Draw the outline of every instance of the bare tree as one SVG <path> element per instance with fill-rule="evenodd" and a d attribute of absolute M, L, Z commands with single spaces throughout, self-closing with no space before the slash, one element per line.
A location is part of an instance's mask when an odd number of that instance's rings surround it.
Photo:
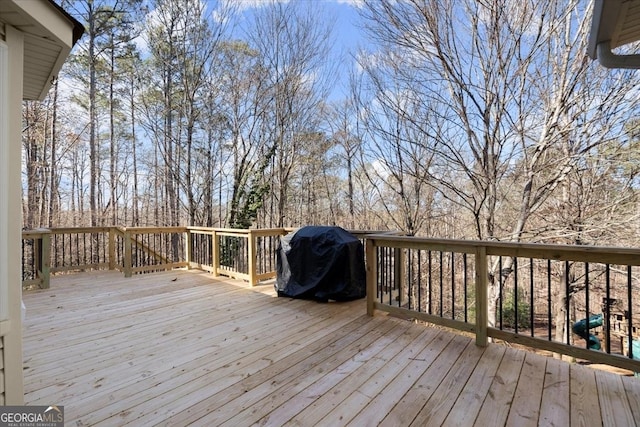
<path fill-rule="evenodd" d="M 45 103 L 35 102 L 26 102 L 23 108 L 23 122 L 24 126 L 22 139 L 25 162 L 26 188 L 25 201 L 23 205 L 24 222 L 26 227 L 35 228 L 43 225 L 42 210 L 44 204 L 43 195 L 48 175 L 47 169 L 49 160 L 47 150 L 48 133 L 47 129 L 51 126 L 49 111 Z"/>
<path fill-rule="evenodd" d="M 434 187 L 430 182 L 434 149 L 429 145 L 432 140 L 430 135 L 423 132 L 424 128 L 414 126 L 415 115 L 425 115 L 423 106 L 407 93 L 399 78 L 402 72 L 400 59 L 390 51 L 386 51 L 385 58 L 375 63 L 362 59 L 360 62 L 363 72 L 360 77 L 362 81 L 353 84 L 358 90 L 353 94 L 360 111 L 357 118 L 360 146 L 361 165 L 366 176 L 374 188 L 387 217 L 393 224 L 393 228 L 401 230 L 410 235 L 423 231 L 429 220 L 432 210 Z"/>
<path fill-rule="evenodd" d="M 86 94 L 87 100 L 85 106 L 88 112 L 90 160 L 90 191 L 89 195 L 90 215 L 90 225 L 96 225 L 103 220 L 98 216 L 102 208 L 100 201 L 100 145 L 98 112 L 100 99 L 100 86 L 99 75 L 106 60 L 104 54 L 114 27 L 114 21 L 119 21 L 118 15 L 126 13 L 127 0 L 79 0 L 73 2 L 71 10 L 77 17 L 84 21 L 87 29 L 87 35 L 73 59 L 76 67 L 74 78 L 89 87 Z M 88 70 L 88 75 L 84 72 Z M 103 86 L 107 82 L 102 82 Z"/>
<path fill-rule="evenodd" d="M 269 107 L 267 111 L 269 127 L 266 131 L 275 148 L 271 169 L 272 195 L 271 208 L 276 210 L 270 215 L 274 226 L 283 226 L 286 219 L 290 180 L 294 167 L 299 156 L 300 144 L 307 142 L 303 136 L 314 134 L 320 125 L 318 117 L 333 78 L 331 66 L 327 61 L 331 40 L 331 25 L 326 21 L 319 18 L 317 3 L 310 7 L 309 3 L 299 2 L 284 3 L 273 1 L 256 12 L 255 23 L 249 30 L 247 36 L 252 46 L 259 52 L 263 71 L 266 75 L 269 89 L 268 97 Z"/>
<path fill-rule="evenodd" d="M 266 137 L 265 128 L 267 85 L 259 58 L 259 53 L 245 42 L 233 41 L 222 44 L 220 52 L 222 70 L 219 80 L 220 100 L 219 98 L 220 115 L 218 120 L 222 139 L 220 162 L 232 166 L 232 173 L 227 186 L 220 182 L 219 193 L 219 204 L 223 203 L 223 186 L 228 194 L 228 208 L 225 223 L 233 227 L 248 227 L 255 221 L 257 212 L 262 205 L 262 200 L 268 189 L 263 177 L 264 171 L 271 158 L 273 149 Z"/>
<path fill-rule="evenodd" d="M 188 222 L 193 224 L 197 222 L 198 200 L 202 197 L 200 189 L 204 181 L 211 180 L 213 176 L 199 176 L 202 154 L 211 155 L 210 146 L 199 141 L 209 141 L 205 136 L 205 123 L 210 122 L 207 118 L 209 115 L 217 118 L 219 114 L 216 104 L 211 104 L 210 100 L 214 98 L 217 85 L 210 82 L 218 77 L 214 70 L 219 67 L 217 52 L 221 43 L 230 9 L 217 9 L 216 26 L 212 25 L 213 20 L 211 12 L 207 12 L 205 3 L 197 1 L 188 3 L 190 13 L 179 16 L 184 20 L 180 25 L 184 30 L 184 34 L 180 37 L 178 51 L 178 71 L 180 78 L 179 84 L 181 93 L 179 104 L 175 106 L 179 111 L 180 139 L 179 149 L 185 162 L 178 162 L 178 179 L 186 198 L 186 206 Z"/>
<path fill-rule="evenodd" d="M 357 108 L 352 100 L 346 99 L 337 105 L 329 119 L 331 131 L 331 137 L 338 150 L 336 156 L 342 164 L 341 166 L 346 174 L 346 187 L 345 195 L 347 206 L 347 214 L 341 222 L 345 224 L 353 230 L 356 226 L 355 176 L 355 172 L 360 151 L 361 140 L 357 133 L 356 124 L 352 118 L 357 117 Z"/>
<path fill-rule="evenodd" d="M 586 6 L 575 0 L 526 2 L 497 1 L 489 2 L 444 0 L 439 2 L 412 0 L 401 2 L 383 0 L 366 2 L 365 12 L 372 34 L 386 49 L 384 53 L 396 55 L 403 63 L 394 73 L 391 85 L 404 87 L 404 97 L 420 104 L 417 114 L 406 115 L 408 122 L 428 137 L 409 141 L 433 153 L 429 182 L 448 200 L 465 209 L 471 216 L 474 235 L 469 237 L 518 241 L 527 236 L 529 220 L 558 190 L 579 162 L 621 125 L 627 116 L 619 106 L 636 112 L 637 98 L 626 95 L 634 92 L 635 80 L 609 76 L 591 64 L 584 54 L 590 18 Z M 498 265 L 497 260 L 491 270 L 490 307 L 494 308 L 498 295 L 498 281 L 494 279 Z M 489 314 L 491 320 L 496 317 L 493 309 Z M 597 118 L 607 116 L 606 122 Z"/>

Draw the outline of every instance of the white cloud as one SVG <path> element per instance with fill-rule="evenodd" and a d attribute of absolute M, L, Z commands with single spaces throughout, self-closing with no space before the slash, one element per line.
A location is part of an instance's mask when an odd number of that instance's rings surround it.
<path fill-rule="evenodd" d="M 240 11 L 251 8 L 255 8 L 267 6 L 274 3 L 288 3 L 293 0 L 227 0 L 235 5 Z M 357 8 L 363 8 L 365 0 L 324 0 L 328 3 L 332 2 L 338 4 L 343 4 Z M 311 0 L 314 1 L 320 1 L 318 0 Z"/>
<path fill-rule="evenodd" d="M 247 10 L 245 9 L 264 7 L 276 3 L 287 3 L 291 0 L 227 0 L 232 4 L 240 11 Z"/>
<path fill-rule="evenodd" d="M 364 0 L 334 0 L 336 3 L 341 4 L 345 4 L 354 7 L 358 8 L 362 8 L 364 5 Z"/>
<path fill-rule="evenodd" d="M 371 166 L 373 170 L 380 179 L 385 180 L 391 175 L 391 171 L 385 160 L 378 158 L 372 162 Z"/>

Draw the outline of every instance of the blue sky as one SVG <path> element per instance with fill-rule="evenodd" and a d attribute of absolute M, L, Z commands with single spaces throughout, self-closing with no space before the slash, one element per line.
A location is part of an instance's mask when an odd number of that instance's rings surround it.
<path fill-rule="evenodd" d="M 357 9 L 356 2 L 352 1 L 342 1 L 338 0 L 334 1 L 326 0 L 327 6 L 331 9 L 335 8 L 338 19 L 335 24 L 336 37 L 343 42 L 346 47 L 355 49 L 363 40 L 362 30 L 356 26 L 359 19 Z"/>
<path fill-rule="evenodd" d="M 362 6 L 363 0 L 228 0 L 235 4 L 242 5 L 241 8 L 256 8 L 267 5 L 274 1 L 286 3 L 287 2 L 305 2 L 312 6 L 318 5 L 318 10 L 327 13 L 328 17 L 337 17 L 335 23 L 335 33 L 341 43 L 347 47 L 356 47 L 358 43 L 362 40 L 361 31 L 357 26 L 358 16 L 358 9 Z"/>
<path fill-rule="evenodd" d="M 352 57 L 360 47 L 366 44 L 366 38 L 362 29 L 358 27 L 358 22 L 359 18 L 357 8 L 353 5 L 354 1 L 338 1 L 325 0 L 329 9 L 335 9 L 335 14 L 338 18 L 335 23 L 334 31 L 336 42 L 336 50 L 340 49 L 345 56 L 343 64 L 339 71 L 343 88 L 337 88 L 332 97 L 340 98 L 344 96 L 339 92 L 348 90 L 346 86 L 348 78 L 348 73 L 353 61 Z"/>
<path fill-rule="evenodd" d="M 359 17 L 358 10 L 362 5 L 362 0 L 274 0 L 281 2 L 305 2 L 311 7 L 317 7 L 319 13 L 326 14 L 327 20 L 332 20 L 335 44 L 333 48 L 335 56 L 343 55 L 343 59 L 338 69 L 340 80 L 331 96 L 332 100 L 344 97 L 344 93 L 347 89 L 348 73 L 353 64 L 352 56 L 358 48 L 366 44 L 366 38 L 358 25 Z M 228 0 L 248 11 L 270 4 L 273 0 Z"/>
<path fill-rule="evenodd" d="M 343 55 L 338 67 L 339 80 L 330 96 L 330 100 L 338 100 L 344 97 L 348 89 L 348 80 L 349 72 L 353 66 L 353 56 L 359 47 L 366 46 L 366 37 L 358 24 L 359 18 L 359 9 L 363 4 L 363 0 L 200 0 L 210 7 L 209 12 L 215 15 L 217 9 L 223 2 L 227 1 L 237 8 L 241 15 L 245 13 L 249 14 L 258 8 L 266 6 L 275 2 L 281 3 L 298 2 L 318 10 L 318 13 L 326 14 L 326 19 L 333 27 L 333 38 L 335 42 L 333 49 L 333 58 L 327 58 L 336 62 L 337 55 Z M 143 52 L 147 49 L 145 39 L 141 36 L 138 40 L 138 46 Z"/>

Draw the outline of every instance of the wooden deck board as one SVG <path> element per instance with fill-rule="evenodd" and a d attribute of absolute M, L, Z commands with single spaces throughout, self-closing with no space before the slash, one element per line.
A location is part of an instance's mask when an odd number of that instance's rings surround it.
<path fill-rule="evenodd" d="M 451 368 L 452 364 L 456 361 L 465 348 L 470 344 L 470 340 L 462 336 L 454 336 L 442 349 L 433 363 L 431 363 L 408 391 L 403 396 L 399 396 L 400 399 L 386 418 L 388 422 L 395 423 L 395 425 L 408 425 L 412 422 L 423 407 L 433 394 L 435 390 Z"/>
<path fill-rule="evenodd" d="M 201 272 L 177 270 L 125 278 L 118 272 L 97 272 L 53 277 L 51 289 L 24 293 L 27 315 L 24 326 L 25 400 L 28 405 L 64 405 L 67 425 L 165 425 L 170 426 L 203 425 L 337 426 L 476 425 L 622 425 L 640 424 L 640 379 L 619 376 L 493 344 L 485 348 L 477 347 L 469 337 L 382 315 L 366 317 L 364 301 L 324 304 L 276 297 L 272 285 L 251 288 L 244 282 L 216 278 Z"/>
<path fill-rule="evenodd" d="M 492 381 L 483 405 L 473 425 L 480 427 L 492 425 L 505 425 L 510 410 L 517 384 L 525 357 L 525 353 L 511 348 L 507 348 L 504 354 L 495 376 Z"/>
<path fill-rule="evenodd" d="M 569 365 L 556 359 L 548 358 L 546 365 L 546 370 L 543 393 L 540 408 L 539 424 L 552 427 L 562 427 L 570 425 L 569 406 L 570 401 L 569 374 Z"/>
<path fill-rule="evenodd" d="M 485 349 L 474 345 L 473 343 L 469 343 L 454 364 L 452 364 L 447 374 L 413 421 L 412 420 L 411 426 L 441 425 L 448 415 L 457 398 L 464 388 L 477 365 Z"/>
<path fill-rule="evenodd" d="M 472 425 L 480 410 L 488 392 L 489 387 L 493 380 L 503 356 L 506 348 L 502 346 L 489 346 L 482 356 L 478 364 L 478 368 L 474 370 L 467 383 L 458 397 L 443 425 L 449 426 Z"/>
<path fill-rule="evenodd" d="M 632 412 L 629 406 L 629 401 L 626 396 L 623 383 L 620 377 L 596 370 L 595 374 L 603 420 L 612 425 L 627 425 L 631 426 L 635 424 Z"/>
<path fill-rule="evenodd" d="M 346 423 L 350 418 L 357 416 L 358 422 L 362 425 L 374 425 L 392 408 L 396 397 L 403 394 L 412 383 L 420 370 L 414 371 L 409 370 L 412 363 L 421 358 L 425 348 L 431 345 L 438 332 L 433 330 L 421 334 L 417 340 L 413 340 L 410 345 L 404 346 L 389 359 L 379 355 L 368 364 L 362 367 L 363 373 L 355 372 L 356 382 L 362 377 L 364 381 L 356 387 L 351 389 L 350 396 L 344 399 L 340 404 L 343 408 L 343 413 L 339 409 L 333 414 L 327 406 L 321 421 L 326 425 Z M 331 420 L 337 416 L 341 417 L 337 420 Z M 299 420 L 303 422 L 304 418 L 300 416 Z"/>
<path fill-rule="evenodd" d="M 272 425 L 296 425 L 300 426 L 315 425 L 328 413 L 332 411 L 332 406 L 337 401 L 335 396 L 349 394 L 366 387 L 367 380 L 374 377 L 384 384 L 385 378 L 396 376 L 388 373 L 396 366 L 405 366 L 407 357 L 415 352 L 415 347 L 422 347 L 429 342 L 427 331 L 420 331 L 414 328 L 409 328 L 400 335 L 396 340 L 389 342 L 382 348 L 369 354 L 359 353 L 357 359 L 353 359 L 336 370 L 334 375 L 324 377 L 310 386 L 270 413 L 267 417 L 263 417 L 263 421 Z"/>
<path fill-rule="evenodd" d="M 585 426 L 602 425 L 603 418 L 602 417 L 595 378 L 595 371 L 591 370 L 579 365 L 572 365 L 570 368 L 570 378 L 571 407 L 570 422 L 572 426 Z"/>
<path fill-rule="evenodd" d="M 263 320 L 257 319 L 253 316 L 255 305 L 246 305 L 249 309 L 245 314 L 236 318 L 242 325 L 228 324 L 222 319 L 212 316 L 208 318 L 193 316 L 183 319 L 183 325 L 176 327 L 170 321 L 162 322 L 152 319 L 148 321 L 147 327 L 140 327 L 137 323 L 124 324 L 120 331 L 104 336 L 104 338 L 116 337 L 124 332 L 127 333 L 127 340 L 114 343 L 109 340 L 103 340 L 88 350 L 81 351 L 85 345 L 86 341 L 75 345 L 69 349 L 62 348 L 52 352 L 42 354 L 43 357 L 34 356 L 30 361 L 34 366 L 33 374 L 49 378 L 59 371 L 62 375 L 66 372 L 59 364 L 60 357 L 64 355 L 65 350 L 77 351 L 71 358 L 64 358 L 67 363 L 81 362 L 88 359 L 92 361 L 92 365 L 84 364 L 85 372 L 93 372 L 96 365 L 100 366 L 103 362 L 130 361 L 134 358 L 139 347 L 146 344 L 146 350 L 148 354 L 160 353 L 167 345 L 166 341 L 181 342 L 187 341 L 192 332 L 188 324 L 196 323 L 203 328 L 209 328 L 215 332 L 206 337 L 212 341 L 219 336 L 227 336 L 231 339 L 241 339 L 244 328 L 253 328 L 268 329 L 268 322 L 271 317 L 267 314 Z M 198 345 L 189 342 L 180 348 L 183 352 L 191 346 L 194 351 L 199 347 L 208 347 L 206 343 Z"/>
<path fill-rule="evenodd" d="M 324 372 L 331 370 L 327 365 L 340 362 L 345 363 L 344 356 L 360 345 L 366 343 L 370 339 L 377 339 L 379 335 L 373 335 L 361 340 L 357 340 L 344 347 L 340 344 L 331 343 L 329 346 L 335 351 L 328 360 L 323 358 L 326 354 L 317 352 L 302 359 L 289 370 L 281 363 L 277 371 L 269 371 L 275 376 L 265 375 L 254 378 L 247 378 L 229 387 L 224 393 L 228 395 L 226 399 L 215 402 L 216 408 L 212 405 L 208 405 L 208 409 L 198 421 L 199 425 L 217 425 L 225 422 L 237 425 L 249 425 L 252 418 L 265 416 L 270 410 L 280 406 L 277 402 L 283 404 L 297 395 L 308 383 L 325 378 Z M 402 328 L 393 327 L 391 333 L 402 333 Z M 381 325 L 382 333 L 389 331 L 385 325 Z M 220 403 L 226 404 L 221 407 Z"/>
<path fill-rule="evenodd" d="M 188 361 L 209 354 L 215 357 L 217 349 L 223 345 L 239 347 L 240 354 L 250 339 L 246 332 L 249 328 L 255 337 L 266 333 L 274 327 L 270 322 L 277 317 L 277 313 L 272 307 L 270 312 L 265 312 L 263 318 L 257 319 L 253 314 L 234 318 L 234 322 L 220 323 L 214 318 L 210 322 L 203 319 L 187 319 L 188 323 L 206 329 L 208 334 L 194 335 L 188 332 L 178 333 L 171 329 L 165 330 L 164 325 L 155 333 L 146 332 L 141 340 L 130 342 L 128 338 L 113 344 L 113 348 L 98 357 L 89 357 L 77 364 L 77 368 L 74 374 L 77 380 L 106 387 L 113 378 L 113 365 L 119 369 L 125 364 L 134 367 L 143 367 L 142 376 L 151 375 L 169 364 L 177 366 Z M 59 390 L 60 384 L 65 383 L 68 374 L 63 366 L 54 372 L 50 372 L 51 379 L 47 385 Z M 296 319 L 288 319 L 280 325 L 285 328 L 296 322 Z M 313 308 L 309 314 L 319 316 L 323 315 Z M 172 345 L 179 345 L 179 351 L 169 350 Z M 251 313 L 255 312 L 256 306 L 250 303 Z M 42 375 L 36 375 L 33 380 L 39 381 Z M 35 384 L 39 386 L 45 385 L 40 381 Z M 222 317 L 228 317 L 227 313 Z"/>
<path fill-rule="evenodd" d="M 267 383 L 253 389 L 224 408 L 224 420 L 223 420 L 214 412 L 199 420 L 199 425 L 218 425 L 219 420 L 225 421 L 220 424 L 232 427 L 242 425 L 250 425 L 264 418 L 267 423 L 269 414 L 277 408 L 286 404 L 304 390 L 331 373 L 331 377 L 339 375 L 341 370 L 350 370 L 360 366 L 367 357 L 371 357 L 387 345 L 396 340 L 406 330 L 407 324 L 393 324 L 391 328 L 385 325 L 364 335 L 356 341 L 334 353 L 330 357 L 315 361 L 311 364 L 305 361 L 306 367 L 300 370 L 296 370 L 298 375 L 285 382 Z"/>
<path fill-rule="evenodd" d="M 545 376 L 539 373 L 546 373 L 546 364 L 547 358 L 531 353 L 527 353 L 521 370 L 508 418 L 507 419 L 507 425 L 518 426 L 536 426 L 538 423 L 538 415 L 539 415 Z"/>
<path fill-rule="evenodd" d="M 257 351 L 249 352 L 240 350 L 245 354 L 234 354 L 227 352 L 220 356 L 218 351 L 191 360 L 137 382 L 131 386 L 123 387 L 110 394 L 118 397 L 118 401 L 126 402 L 127 410 L 134 409 L 138 401 L 144 402 L 146 407 L 153 408 L 155 413 L 161 413 L 163 417 L 168 417 L 179 408 L 188 408 L 197 402 L 193 395 L 200 395 L 203 389 L 228 386 L 248 376 L 256 374 L 273 363 L 273 359 L 289 353 L 306 344 L 305 339 L 316 340 L 325 336 L 334 326 L 325 321 L 312 325 L 293 336 L 281 341 L 267 337 L 260 343 L 266 348 L 264 352 Z M 103 402 L 106 408 L 100 411 L 106 418 L 114 416 L 123 409 L 123 405 L 113 404 L 113 402 Z M 121 418 L 129 419 L 145 415 L 144 408 L 131 411 Z M 149 387 L 154 387 L 154 396 L 149 396 L 141 393 Z M 225 344 L 231 346 L 235 345 L 230 338 Z M 94 418 L 100 416 L 94 413 L 86 415 Z M 171 405 L 163 405 L 162 401 L 171 401 Z M 256 329 L 256 333 L 261 333 L 263 329 Z M 269 347 L 274 348 L 272 352 L 267 351 Z M 299 335 L 306 334 L 305 338 Z"/>
<path fill-rule="evenodd" d="M 306 420 L 311 420 L 317 424 L 328 425 L 343 425 L 359 412 L 359 408 L 363 407 L 372 399 L 365 396 L 363 388 L 365 383 L 369 381 L 376 381 L 380 372 L 391 365 L 393 370 L 395 367 L 388 362 L 386 354 L 370 360 L 367 364 L 360 368 L 361 372 L 356 372 L 338 386 L 324 395 L 307 410 L 301 412 L 292 420 L 292 424 L 305 425 Z M 408 346 L 394 354 L 394 359 L 406 361 L 402 372 L 395 376 L 387 388 L 392 388 L 394 383 L 405 382 L 418 372 L 410 369 L 416 361 L 422 359 L 421 355 L 432 345 L 438 334 L 437 330 L 427 330 Z M 381 393 L 374 400 L 380 400 Z M 420 348 L 424 349 L 420 353 L 416 353 Z"/>
<path fill-rule="evenodd" d="M 634 417 L 634 425 L 640 425 L 640 389 L 637 385 L 640 380 L 640 377 L 622 377 L 623 384 L 625 388 L 626 395 L 629 402 L 630 407 Z"/>
<path fill-rule="evenodd" d="M 331 332 L 307 345 L 302 345 L 298 351 L 292 352 L 284 357 L 276 359 L 260 370 L 235 381 L 228 381 L 220 386 L 216 392 L 197 402 L 185 402 L 189 407 L 184 411 L 173 414 L 167 421 L 167 425 L 182 425 L 196 420 L 206 415 L 212 410 L 243 394 L 247 391 L 269 381 L 273 383 L 286 380 L 287 375 L 291 376 L 296 374 L 295 369 L 287 369 L 301 364 L 316 356 L 321 350 L 330 347 L 339 347 L 347 344 L 349 338 L 355 338 L 366 322 L 365 317 L 360 317 L 350 324 L 344 325 L 344 331 L 349 335 L 337 339 L 338 335 Z"/>

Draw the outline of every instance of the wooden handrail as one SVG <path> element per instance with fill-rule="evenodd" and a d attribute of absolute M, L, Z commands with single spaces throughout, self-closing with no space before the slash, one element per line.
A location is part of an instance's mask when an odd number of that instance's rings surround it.
<path fill-rule="evenodd" d="M 536 258 L 540 258 L 556 260 L 566 260 L 629 265 L 640 265 L 640 249 L 632 248 L 597 246 L 592 246 L 510 242 L 436 239 L 408 236 L 397 236 L 386 234 L 368 234 L 367 238 L 374 239 L 380 243 L 384 242 L 384 246 L 396 248 L 413 248 L 417 249 L 429 247 L 433 250 L 450 251 L 472 254 L 480 247 L 486 248 L 487 255 Z"/>
<path fill-rule="evenodd" d="M 170 233 L 183 233 L 187 231 L 189 227 L 125 227 L 124 229 L 129 231 L 133 234 L 144 234 L 165 233 L 163 234 Z"/>
<path fill-rule="evenodd" d="M 64 227 L 60 228 L 52 228 L 48 229 L 51 234 L 75 234 L 104 233 L 108 232 L 112 227 Z"/>

